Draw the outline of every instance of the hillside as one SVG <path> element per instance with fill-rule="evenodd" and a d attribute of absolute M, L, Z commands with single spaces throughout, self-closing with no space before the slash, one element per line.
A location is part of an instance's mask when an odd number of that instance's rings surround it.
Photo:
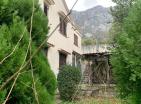
<path fill-rule="evenodd" d="M 112 17 L 110 13 L 110 9 L 108 8 L 106 8 L 101 6 L 97 6 L 95 7 L 82 12 L 74 11 L 72 13 L 72 17 L 74 20 L 76 24 L 80 28 L 82 35 L 83 33 L 83 38 L 93 38 L 99 41 L 99 42 L 103 42 L 107 40 L 108 38 L 108 32 L 111 25 L 112 19 Z"/>

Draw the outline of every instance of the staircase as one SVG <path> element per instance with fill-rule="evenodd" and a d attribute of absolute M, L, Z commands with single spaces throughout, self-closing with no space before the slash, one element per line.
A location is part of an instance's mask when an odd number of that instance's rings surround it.
<path fill-rule="evenodd" d="M 92 97 L 90 96 L 99 97 L 115 97 L 116 95 L 115 89 L 115 85 L 113 84 L 92 84 L 91 76 L 92 74 L 92 70 L 91 65 L 89 62 L 86 67 L 84 72 L 83 73 L 82 80 L 80 84 L 80 96 L 84 96 L 89 97 L 89 96 Z"/>
<path fill-rule="evenodd" d="M 86 67 L 85 71 L 83 73 L 82 80 L 82 84 L 91 84 L 92 80 L 91 82 L 91 72 L 92 74 L 91 64 L 89 63 Z"/>

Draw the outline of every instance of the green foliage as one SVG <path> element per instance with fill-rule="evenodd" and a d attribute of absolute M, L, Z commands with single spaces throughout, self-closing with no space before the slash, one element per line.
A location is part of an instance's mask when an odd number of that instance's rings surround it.
<path fill-rule="evenodd" d="M 45 39 L 48 32 L 48 28 L 47 25 L 48 23 L 47 18 L 44 13 L 44 11 L 43 13 L 40 7 L 39 8 L 38 1 L 36 0 L 34 1 L 35 3 L 34 14 L 33 19 L 32 34 L 33 40 L 36 44 L 38 46 L 42 43 L 44 39 Z M 32 7 L 33 3 L 33 0 L 29 0 L 27 3 L 27 0 L 9 0 L 8 7 L 12 8 L 13 9 L 15 10 L 13 11 L 17 11 L 17 15 L 18 15 L 23 18 L 27 26 L 27 29 L 30 30 L 31 22 L 31 17 L 33 9 L 33 5 Z"/>
<path fill-rule="evenodd" d="M 13 8 L 9 9 L 11 8 L 7 8 L 9 7 L 5 5 L 7 4 L 2 0 L 0 2 L 0 25 L 5 24 L 3 23 L 8 24 L 10 24 L 9 21 L 12 21 L 14 9 Z"/>
<path fill-rule="evenodd" d="M 23 34 L 23 37 L 13 54 L 6 60 L 1 64 L 0 65 L 0 86 L 4 84 L 4 82 L 18 70 L 21 66 L 23 62 L 26 55 L 29 42 L 30 35 L 29 34 L 32 9 L 32 0 L 13 0 L 6 1 L 0 0 L 0 51 L 0 61 L 6 56 L 10 54 L 14 48 L 21 37 Z M 44 56 L 44 54 L 40 51 L 32 60 L 34 75 L 36 83 L 35 82 L 38 97 L 39 99 L 39 103 L 42 104 L 53 104 L 54 102 L 54 98 L 56 86 L 56 80 L 55 76 L 51 70 L 47 60 Z M 36 104 L 35 94 L 34 93 L 33 86 L 33 82 L 30 64 L 21 71 L 21 73 L 14 87 L 7 103 L 8 104 Z M 43 13 L 38 6 L 37 7 L 38 2 L 35 2 L 35 12 L 33 21 L 32 38 L 33 36 L 31 47 L 32 45 L 32 54 L 36 50 L 38 45 L 44 40 L 48 31 L 47 23 L 47 18 Z M 3 102 L 7 95 L 10 89 L 13 82 L 13 80 L 6 85 L 0 92 L 0 103 L 4 103 Z M 29 58 L 29 52 L 27 57 L 26 62 Z M 6 12 L 1 11 L 1 10 L 5 10 L 6 7 Z M 23 4 L 22 5 L 19 3 L 23 2 Z M 25 7 L 27 6 L 28 8 Z M 8 15 L 6 14 L 9 13 Z"/>
<path fill-rule="evenodd" d="M 137 1 L 135 0 L 112 0 L 113 2 L 117 4 L 117 5 L 111 8 L 111 13 L 113 17 L 114 21 L 115 22 L 119 23 L 123 23 L 124 19 L 124 18 L 128 16 L 128 14 L 130 7 L 132 7 L 134 1 Z"/>
<path fill-rule="evenodd" d="M 77 89 L 77 85 L 78 85 L 81 79 L 81 73 L 79 69 L 71 66 L 63 66 L 60 70 L 58 76 L 57 81 L 58 79 L 58 87 L 60 94 L 62 100 L 68 101 L 73 99 L 74 95 L 76 96 L 75 94 Z"/>
<path fill-rule="evenodd" d="M 47 57 L 44 57 L 43 53 L 39 53 L 38 56 L 37 56 L 34 58 L 33 59 L 34 66 L 37 70 L 36 74 L 37 72 L 39 76 L 41 81 L 46 88 L 47 88 L 49 93 L 52 95 L 53 95 L 56 93 L 54 92 L 56 88 L 56 80 L 55 76 L 52 75 L 54 75 L 52 71 L 48 70 L 50 69 L 50 67 L 46 58 Z"/>
<path fill-rule="evenodd" d="M 95 40 L 92 38 L 83 38 L 82 40 L 82 44 L 83 46 L 94 45 L 95 44 Z"/>
<path fill-rule="evenodd" d="M 86 38 L 86 37 L 82 39 L 82 45 L 85 46 L 89 46 L 96 45 L 96 40 L 93 38 Z M 107 39 L 103 40 L 105 39 L 101 40 L 98 40 L 98 43 L 101 44 L 110 44 L 110 41 Z"/>
<path fill-rule="evenodd" d="M 116 42 L 117 36 L 122 30 L 123 23 L 124 19 L 128 16 L 129 10 L 132 6 L 134 1 L 137 1 L 135 0 L 112 0 L 115 4 L 116 2 L 116 6 L 112 7 L 111 8 L 111 14 L 113 18 L 113 22 L 112 27 L 110 31 L 110 35 L 111 41 L 110 39 L 111 43 L 115 44 L 114 43 Z"/>
<path fill-rule="evenodd" d="M 140 71 L 141 65 L 141 43 L 141 34 L 140 36 L 141 30 L 141 14 L 141 2 L 140 0 L 136 2 L 135 1 L 133 7 L 131 8 L 127 18 L 125 18 L 122 29 L 123 31 L 118 34 L 117 41 L 117 47 L 114 49 L 111 61 L 113 66 L 113 69 L 117 83 L 118 88 L 120 92 L 121 97 L 124 98 L 129 98 L 129 104 L 140 104 L 141 100 L 141 69 Z"/>

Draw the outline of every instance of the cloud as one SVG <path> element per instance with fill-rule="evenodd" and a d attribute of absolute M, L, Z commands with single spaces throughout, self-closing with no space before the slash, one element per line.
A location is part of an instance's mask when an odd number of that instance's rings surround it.
<path fill-rule="evenodd" d="M 99 4 L 98 3 L 97 0 L 84 0 L 84 4 L 85 8 L 90 8 L 95 6 Z"/>
<path fill-rule="evenodd" d="M 114 6 L 116 4 L 111 1 L 113 0 L 97 0 L 99 2 L 97 3 L 103 6 L 106 7 Z"/>
<path fill-rule="evenodd" d="M 84 1 L 86 0 L 78 0 L 77 4 L 75 5 L 74 10 L 81 11 L 85 10 L 86 8 L 84 5 Z M 72 7 L 76 0 L 66 0 L 67 6 L 68 4 L 69 9 Z"/>
<path fill-rule="evenodd" d="M 75 10 L 80 11 L 84 11 L 85 10 L 93 7 L 99 5 L 106 7 L 114 6 L 115 4 L 111 1 L 113 0 L 78 0 L 78 2 L 74 9 Z M 66 0 L 68 7 L 71 8 L 73 4 L 74 4 L 76 0 Z"/>

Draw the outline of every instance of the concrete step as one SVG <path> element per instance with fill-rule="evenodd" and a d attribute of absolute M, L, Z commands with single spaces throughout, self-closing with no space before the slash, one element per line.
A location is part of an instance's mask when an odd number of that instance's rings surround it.
<path fill-rule="evenodd" d="M 88 96 L 102 97 L 115 97 L 116 96 L 115 85 L 109 85 L 111 86 L 107 85 L 105 86 L 104 84 L 100 84 L 94 85 L 92 86 L 87 84 L 83 84 L 81 87 L 81 92 L 80 92 L 82 96 L 86 96 L 90 97 Z"/>

